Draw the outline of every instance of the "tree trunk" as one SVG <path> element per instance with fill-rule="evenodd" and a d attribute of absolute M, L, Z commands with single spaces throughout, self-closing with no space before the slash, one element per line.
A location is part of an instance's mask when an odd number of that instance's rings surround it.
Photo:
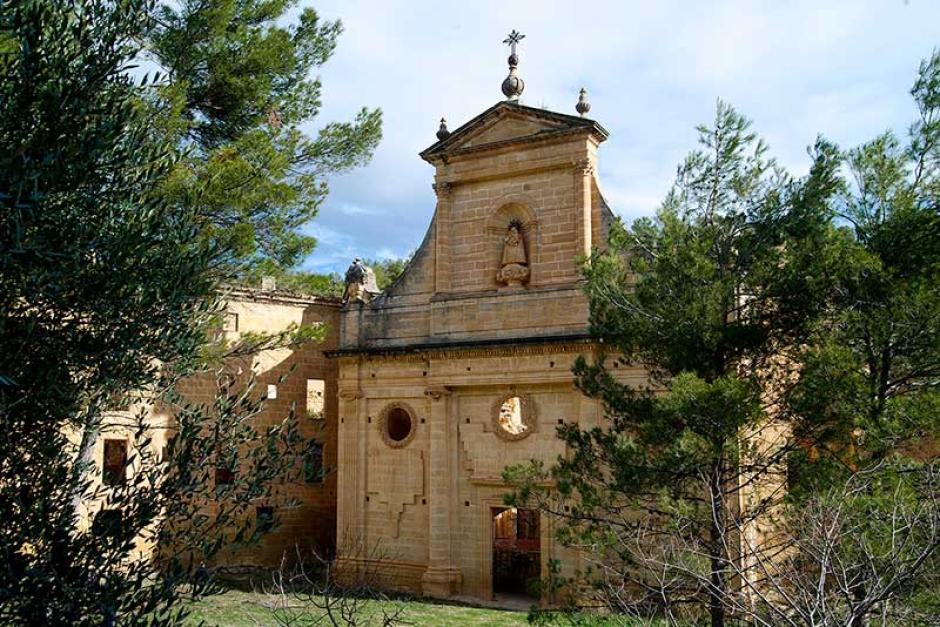
<path fill-rule="evenodd" d="M 85 424 L 82 432 L 82 436 L 73 467 L 71 507 L 76 516 L 80 516 L 83 496 L 81 488 L 86 478 L 92 459 L 95 444 L 99 436 L 101 427 L 100 422 L 97 418 L 94 422 Z"/>
<path fill-rule="evenodd" d="M 710 524 L 710 550 L 711 554 L 710 563 L 710 587 L 709 598 L 710 620 L 711 627 L 725 627 L 725 608 L 724 599 L 727 594 L 727 582 L 726 577 L 727 559 L 724 547 L 725 521 L 724 501 L 722 488 L 723 472 L 723 455 L 720 455 L 711 475 L 709 488 L 710 492 L 711 517 Z"/>
<path fill-rule="evenodd" d="M 711 562 L 711 580 L 712 588 L 709 593 L 710 619 L 711 627 L 724 627 L 725 623 L 724 609 L 722 598 L 726 584 L 722 570 L 721 560 L 713 556 Z"/>

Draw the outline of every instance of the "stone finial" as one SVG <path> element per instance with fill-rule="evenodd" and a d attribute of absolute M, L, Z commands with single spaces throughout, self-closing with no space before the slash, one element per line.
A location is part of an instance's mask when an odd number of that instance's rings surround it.
<path fill-rule="evenodd" d="M 345 290 L 343 300 L 343 304 L 353 301 L 357 301 L 368 302 L 375 295 L 381 293 L 377 286 L 374 271 L 363 262 L 361 258 L 357 257 L 346 271 L 345 276 Z"/>
<path fill-rule="evenodd" d="M 510 45 L 511 53 L 508 59 L 509 70 L 509 74 L 503 82 L 501 88 L 508 101 L 513 102 L 518 101 L 519 97 L 523 92 L 525 85 L 524 81 L 517 75 L 517 70 L 519 59 L 516 49 L 517 45 L 525 36 L 514 29 L 503 43 Z"/>
<path fill-rule="evenodd" d="M 587 99 L 587 93 L 585 88 L 581 88 L 579 94 L 579 99 L 576 105 L 576 111 L 583 117 L 591 110 L 591 106 Z"/>
<path fill-rule="evenodd" d="M 275 277 L 266 275 L 261 277 L 261 290 L 267 292 L 272 291 L 276 291 L 276 281 Z"/>
<path fill-rule="evenodd" d="M 445 139 L 450 136 L 450 132 L 447 127 L 446 120 L 443 116 L 440 121 L 440 125 L 438 130 L 436 136 L 439 141 L 443 141 Z"/>

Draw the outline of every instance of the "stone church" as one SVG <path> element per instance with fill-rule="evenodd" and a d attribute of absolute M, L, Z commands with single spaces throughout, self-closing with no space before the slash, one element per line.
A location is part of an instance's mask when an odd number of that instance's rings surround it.
<path fill-rule="evenodd" d="M 462 596 L 491 599 L 495 593 L 525 591 L 527 580 L 547 573 L 548 559 L 559 559 L 568 571 L 578 566 L 578 555 L 555 545 L 550 522 L 534 512 L 512 510 L 504 506 L 502 472 L 507 465 L 538 459 L 550 462 L 565 451 L 554 429 L 567 421 L 589 426 L 599 419 L 600 407 L 575 390 L 571 368 L 576 357 L 594 350 L 587 332 L 588 306 L 580 285 L 579 263 L 594 247 L 603 246 L 612 216 L 597 181 L 598 148 L 609 134 L 599 123 L 583 116 L 590 109 L 582 89 L 577 116 L 526 106 L 517 101 L 524 85 L 516 73 L 518 58 L 514 50 L 503 90 L 506 98 L 449 133 L 443 121 L 436 141 L 419 155 L 435 167 L 436 209 L 425 236 L 405 272 L 382 294 L 373 294 L 366 274 L 350 268 L 350 285 L 342 311 L 339 347 L 326 353 L 338 363 L 337 547 L 382 545 L 381 561 L 359 551 L 346 555 L 349 568 L 372 568 L 395 587 L 437 597 Z"/>
<path fill-rule="evenodd" d="M 597 177 L 598 149 L 609 133 L 586 115 L 590 108 L 583 89 L 573 115 L 527 106 L 518 101 L 523 89 L 515 46 L 520 36 L 514 32 L 507 41 L 512 47 L 502 100 L 450 132 L 442 119 L 436 141 L 419 155 L 434 167 L 435 210 L 423 240 L 403 274 L 382 293 L 376 288 L 372 271 L 357 260 L 348 270 L 345 299 L 297 296 L 265 286 L 260 290 L 235 290 L 229 294 L 226 333 L 232 339 L 245 332 L 278 332 L 290 324 L 325 324 L 330 331 L 322 344 L 258 355 L 238 368 L 254 370 L 270 401 L 261 419 L 276 422 L 292 407 L 305 407 L 320 423 L 305 426 L 326 467 L 336 470 L 323 479 L 282 487 L 281 493 L 301 506 L 281 509 L 277 503 L 258 503 L 258 520 L 276 510 L 281 524 L 257 546 L 224 553 L 218 564 L 275 566 L 294 545 L 337 552 L 343 574 L 373 574 L 382 585 L 423 595 L 490 600 L 501 594 L 526 594 L 532 581 L 547 575 L 549 560 L 557 559 L 568 573 L 580 567 L 580 555 L 555 543 L 551 521 L 537 512 L 506 507 L 501 473 L 507 465 L 538 459 L 550 463 L 565 451 L 554 430 L 562 422 L 594 426 L 602 418 L 600 406 L 575 390 L 571 368 L 576 357 L 596 350 L 588 333 L 588 307 L 578 266 L 594 247 L 603 247 L 613 215 L 603 198 Z M 103 436 L 95 451 L 104 471 L 119 472 L 129 441 L 117 429 Z M 173 433 L 173 416 L 154 414 L 157 446 Z M 211 381 L 193 380 L 184 391 L 191 399 L 212 399 Z M 624 380 L 644 381 L 643 372 L 622 370 Z"/>

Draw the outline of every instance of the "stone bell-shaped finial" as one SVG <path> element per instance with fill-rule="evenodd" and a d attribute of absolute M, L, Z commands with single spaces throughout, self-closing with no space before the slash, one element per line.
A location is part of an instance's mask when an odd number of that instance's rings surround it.
<path fill-rule="evenodd" d="M 587 99 L 587 93 L 585 88 L 581 88 L 579 94 L 579 99 L 576 105 L 576 111 L 583 117 L 591 110 L 591 106 Z"/>
<path fill-rule="evenodd" d="M 439 141 L 443 141 L 445 139 L 450 136 L 450 132 L 447 127 L 446 120 L 443 116 L 440 121 L 440 125 L 438 130 L 436 136 Z"/>
<path fill-rule="evenodd" d="M 524 81 L 518 76 L 517 70 L 519 59 L 516 50 L 516 46 L 525 36 L 514 29 L 503 43 L 510 45 L 511 53 L 508 59 L 509 69 L 509 74 L 503 82 L 501 88 L 508 101 L 513 102 L 517 102 L 524 89 L 525 85 Z"/>

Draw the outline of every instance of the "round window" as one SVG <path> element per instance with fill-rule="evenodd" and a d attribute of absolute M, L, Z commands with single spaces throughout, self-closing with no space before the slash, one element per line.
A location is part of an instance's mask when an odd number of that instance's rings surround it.
<path fill-rule="evenodd" d="M 405 403 L 393 403 L 386 407 L 381 414 L 380 429 L 382 437 L 386 444 L 392 447 L 402 447 L 407 445 L 413 438 L 415 434 L 415 425 L 414 412 Z"/>
<path fill-rule="evenodd" d="M 412 421 L 410 416 L 407 411 L 399 407 L 395 407 L 389 411 L 386 424 L 386 430 L 389 438 L 396 442 L 400 442 L 406 439 L 410 433 L 412 428 Z"/>

